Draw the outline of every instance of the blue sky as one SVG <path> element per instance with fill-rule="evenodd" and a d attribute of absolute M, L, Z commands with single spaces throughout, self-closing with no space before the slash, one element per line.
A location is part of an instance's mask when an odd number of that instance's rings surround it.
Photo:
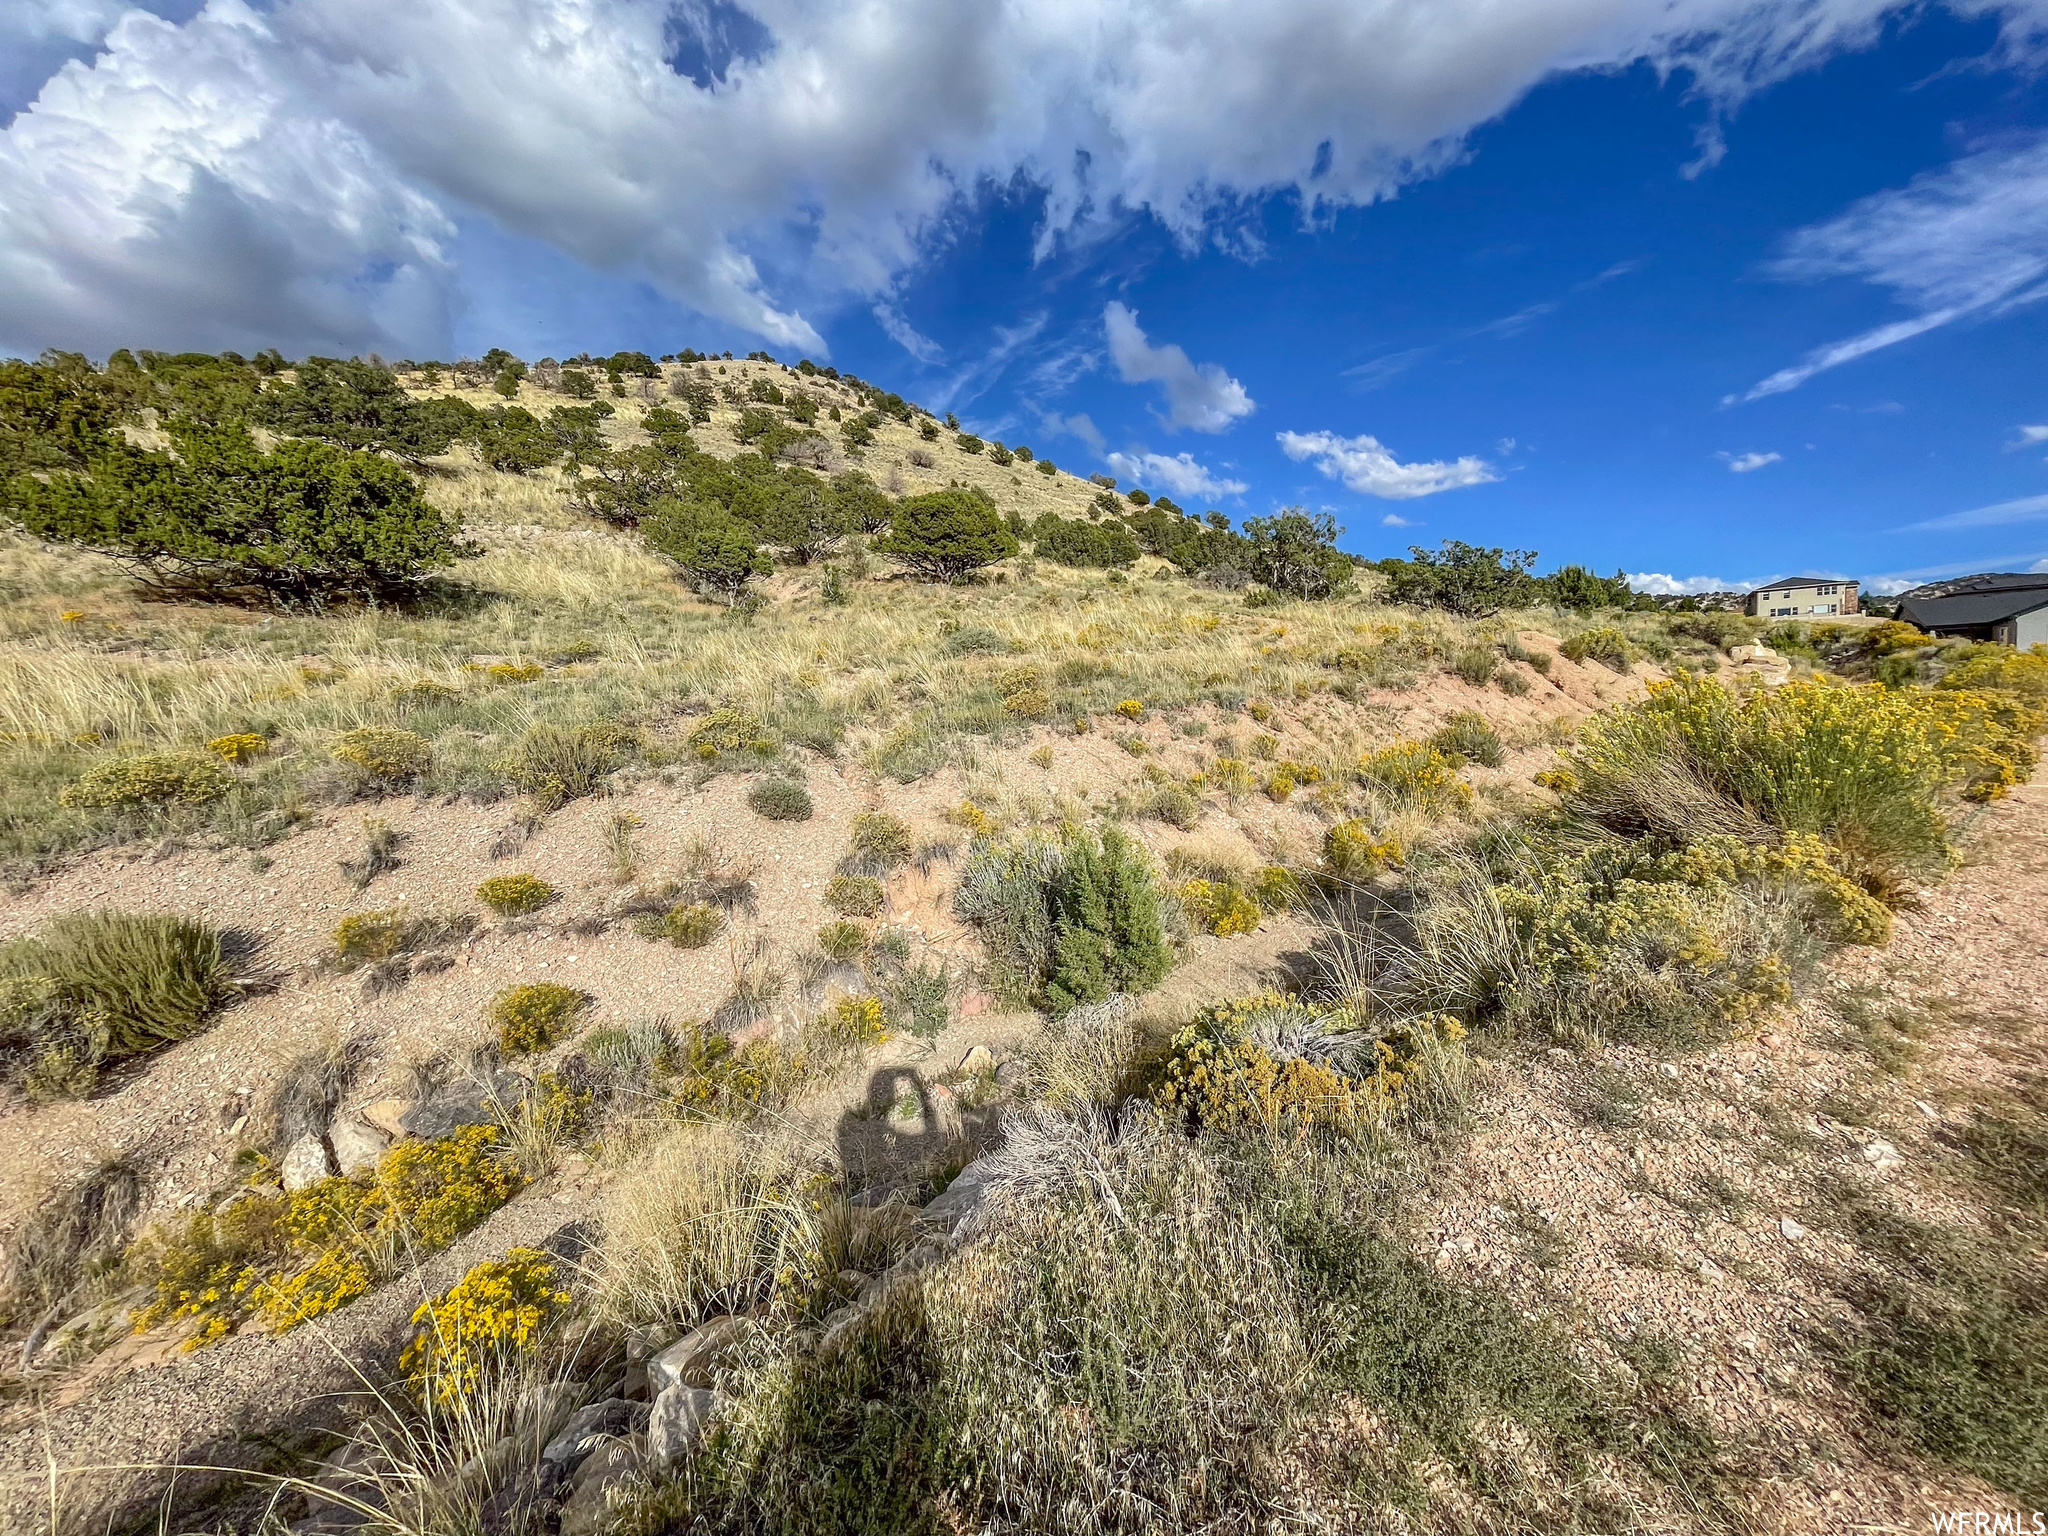
<path fill-rule="evenodd" d="M 1926 575 L 2048 562 L 2048 14 L 2027 3 L 1906 11 L 1863 0 L 1794 7 L 1452 0 L 1407 14 L 1394 64 L 1377 13 L 1327 0 L 1276 0 L 1256 17 L 1189 2 L 1016 6 L 1002 33 L 946 9 L 717 0 L 282 0 L 260 8 L 163 2 L 155 18 L 91 0 L 28 0 L 0 29 L 0 290 L 0 351 L 127 344 L 429 354 L 731 348 L 829 360 L 1013 443 L 1238 517 L 1299 503 L 1336 515 L 1347 547 L 1375 556 L 1450 537 L 1701 586 L 1811 570 L 1900 586 Z M 493 70 L 450 63 L 462 39 L 484 39 Z M 1076 16 L 1097 52 L 1076 64 Z"/>

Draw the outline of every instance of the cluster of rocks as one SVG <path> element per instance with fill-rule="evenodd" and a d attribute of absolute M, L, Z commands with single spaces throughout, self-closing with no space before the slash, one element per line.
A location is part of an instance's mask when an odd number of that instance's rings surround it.
<path fill-rule="evenodd" d="M 350 1176 L 373 1169 L 393 1141 L 409 1135 L 432 1141 L 471 1126 L 494 1124 L 522 1102 L 530 1086 L 526 1078 L 506 1068 L 487 1076 L 475 1075 L 456 1081 L 419 1100 L 384 1099 L 336 1117 L 324 1133 L 308 1133 L 290 1144 L 280 1162 L 280 1174 L 285 1191 L 296 1192 L 335 1174 Z"/>

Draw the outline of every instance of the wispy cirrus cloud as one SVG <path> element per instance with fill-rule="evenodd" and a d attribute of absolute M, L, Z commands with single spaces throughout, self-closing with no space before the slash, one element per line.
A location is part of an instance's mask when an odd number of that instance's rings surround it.
<path fill-rule="evenodd" d="M 1342 483 L 1354 492 L 1389 499 L 1414 499 L 1454 489 L 1495 481 L 1499 478 L 1487 462 L 1473 455 L 1450 461 L 1402 462 L 1373 435 L 1345 437 L 1325 431 L 1302 433 L 1284 431 L 1277 434 L 1278 443 L 1289 458 L 1299 462 L 1313 462 L 1321 473 Z"/>
<path fill-rule="evenodd" d="M 1891 531 L 1900 532 L 1919 532 L 1982 528 L 2048 520 L 2048 493 L 2001 502 L 1908 524 Z"/>
<path fill-rule="evenodd" d="M 1769 270 L 1778 277 L 1799 282 L 1853 276 L 1887 289 L 1918 313 L 1821 346 L 1722 403 L 1744 403 L 1795 389 L 1815 376 L 1968 317 L 1991 316 L 2048 298 L 2048 134 L 2027 143 L 1986 149 L 1860 201 L 1833 220 L 1795 232 Z"/>

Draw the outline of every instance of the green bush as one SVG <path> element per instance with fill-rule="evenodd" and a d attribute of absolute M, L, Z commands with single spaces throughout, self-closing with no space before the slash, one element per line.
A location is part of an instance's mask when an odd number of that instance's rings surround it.
<path fill-rule="evenodd" d="M 858 812 L 853 819 L 850 831 L 850 857 L 864 866 L 891 869 L 907 863 L 913 852 L 911 833 L 907 824 L 885 811 Z"/>
<path fill-rule="evenodd" d="M 829 880 L 824 893 L 825 904 L 843 916 L 872 918 L 880 915 L 885 908 L 885 889 L 881 879 L 863 876 L 841 875 Z"/>
<path fill-rule="evenodd" d="M 924 580 L 954 583 L 971 572 L 1017 554 L 1017 542 L 986 495 L 969 489 L 952 489 L 906 498 L 899 503 L 890 530 L 874 541 L 874 549 L 901 562 Z"/>
<path fill-rule="evenodd" d="M 0 1053 L 19 1071 L 33 1074 L 42 1094 L 89 1091 L 103 1062 L 153 1050 L 197 1032 L 218 1008 L 241 993 L 223 953 L 219 933 L 204 922 L 166 915 L 100 911 L 70 914 L 50 920 L 37 935 L 0 944 Z"/>
<path fill-rule="evenodd" d="M 991 985 L 1007 1002 L 1025 1003 L 1038 991 L 1051 962 L 1054 934 L 1049 892 L 1064 865 L 1063 845 L 1039 834 L 1008 842 L 978 838 L 970 850 L 954 899 L 955 914 L 975 929 L 984 950 Z"/>
<path fill-rule="evenodd" d="M 817 940 L 820 951 L 833 960 L 842 962 L 855 960 L 865 953 L 868 947 L 868 932 L 860 923 L 842 919 L 825 925 L 818 930 Z"/>
<path fill-rule="evenodd" d="M 556 898 L 556 889 L 548 882 L 527 872 L 486 879 L 477 889 L 478 900 L 502 917 L 519 917 L 540 910 Z"/>
<path fill-rule="evenodd" d="M 766 819 L 781 821 L 809 820 L 813 813 L 812 799 L 807 789 L 794 781 L 776 778 L 764 778 L 756 782 L 748 791 L 747 802 L 750 808 Z"/>
<path fill-rule="evenodd" d="M 99 441 L 84 473 L 63 470 L 42 479 L 20 475 L 0 488 L 0 515 L 39 538 L 82 545 L 130 565 L 147 586 L 216 598 L 250 593 L 277 601 L 402 596 L 432 572 L 476 551 L 459 541 L 459 527 L 424 500 L 418 483 L 403 467 L 374 453 L 346 451 L 315 442 L 288 439 L 265 454 L 241 423 L 210 427 L 175 417 L 164 423 L 176 452 L 144 450 L 110 434 Z"/>
<path fill-rule="evenodd" d="M 1095 837 L 1082 832 L 1066 840 L 1062 867 L 1049 892 L 1054 944 L 1044 993 L 1056 1014 L 1083 1003 L 1099 1001 L 1115 992 L 1142 992 L 1165 976 L 1173 964 L 1161 922 L 1158 886 L 1144 852 L 1114 825 Z"/>
<path fill-rule="evenodd" d="M 532 797 L 543 812 L 598 792 L 607 774 L 617 767 L 631 733 L 622 727 L 606 724 L 570 726 L 546 724 L 532 726 L 520 739 L 504 767 L 511 784 Z"/>
<path fill-rule="evenodd" d="M 753 577 L 771 574 L 774 562 L 759 546 L 758 534 L 718 506 L 670 501 L 657 503 L 641 525 L 642 537 L 650 548 L 677 564 L 698 588 L 722 598 L 729 607 L 737 605 Z"/>
<path fill-rule="evenodd" d="M 1447 756 L 1454 755 L 1490 768 L 1500 768 L 1505 760 L 1504 746 L 1497 732 L 1481 714 L 1471 709 L 1455 712 L 1437 731 L 1426 738 L 1426 744 Z"/>
<path fill-rule="evenodd" d="M 432 750 L 425 738 L 413 732 L 389 727 L 361 726 L 345 732 L 335 739 L 330 748 L 332 757 L 356 770 L 366 780 L 375 787 L 392 787 L 415 780 L 427 772 L 432 763 Z"/>
<path fill-rule="evenodd" d="M 1494 678 L 1499 659 L 1496 651 L 1489 647 L 1475 646 L 1459 650 L 1453 656 L 1450 670 L 1463 680 L 1475 686 L 1483 686 Z"/>
<path fill-rule="evenodd" d="M 1161 788 L 1153 798 L 1149 808 L 1152 814 L 1162 821 L 1183 831 L 1192 829 L 1199 821 L 1202 811 L 1200 799 L 1184 785 L 1170 784 Z"/>
<path fill-rule="evenodd" d="M 1104 569 L 1130 567 L 1140 555 L 1139 543 L 1122 524 L 1107 522 L 1098 524 L 1046 514 L 1033 526 L 1034 550 L 1038 556 L 1071 567 Z"/>
<path fill-rule="evenodd" d="M 1582 663 L 1590 659 L 1599 661 L 1617 671 L 1626 671 L 1634 657 L 1634 650 L 1625 634 L 1614 626 L 1601 626 L 1570 637 L 1559 646 L 1560 652 L 1570 660 Z"/>
<path fill-rule="evenodd" d="M 678 948 L 695 949 L 706 946 L 724 926 L 725 916 L 719 907 L 706 902 L 676 903 L 662 913 L 636 920 L 634 927 L 642 936 L 666 942 Z"/>
<path fill-rule="evenodd" d="M 547 1050 L 572 1031 L 577 1018 L 590 1002 L 584 993 L 561 984 L 544 982 L 518 985 L 498 993 L 490 1006 L 489 1021 L 496 1032 L 500 1046 L 508 1055 L 530 1054 Z"/>
<path fill-rule="evenodd" d="M 66 806 L 90 809 L 207 804 L 228 794 L 234 780 L 217 759 L 196 752 L 133 756 L 99 764 L 59 792 L 59 801 Z"/>

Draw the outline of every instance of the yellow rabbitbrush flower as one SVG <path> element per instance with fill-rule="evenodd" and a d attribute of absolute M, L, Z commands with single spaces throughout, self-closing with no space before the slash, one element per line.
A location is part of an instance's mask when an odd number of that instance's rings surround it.
<path fill-rule="evenodd" d="M 1256 929 L 1263 916 L 1260 900 L 1232 881 L 1197 879 L 1187 880 L 1176 888 L 1175 894 L 1190 917 L 1208 933 L 1221 937 L 1249 933 Z"/>
<path fill-rule="evenodd" d="M 1362 756 L 1357 767 L 1359 778 L 1430 815 L 1449 815 L 1466 808 L 1474 798 L 1472 788 L 1458 776 L 1457 766 L 1443 753 L 1421 742 L 1405 741 Z"/>
<path fill-rule="evenodd" d="M 556 1265 L 546 1253 L 529 1247 L 514 1247 L 501 1259 L 478 1264 L 436 1301 L 420 1305 L 410 1320 L 417 1331 L 400 1358 L 400 1368 L 418 1393 L 449 1405 L 475 1392 L 493 1370 L 503 1369 L 514 1357 L 540 1344 L 550 1325 L 570 1303 L 572 1295 L 558 1284 Z"/>

